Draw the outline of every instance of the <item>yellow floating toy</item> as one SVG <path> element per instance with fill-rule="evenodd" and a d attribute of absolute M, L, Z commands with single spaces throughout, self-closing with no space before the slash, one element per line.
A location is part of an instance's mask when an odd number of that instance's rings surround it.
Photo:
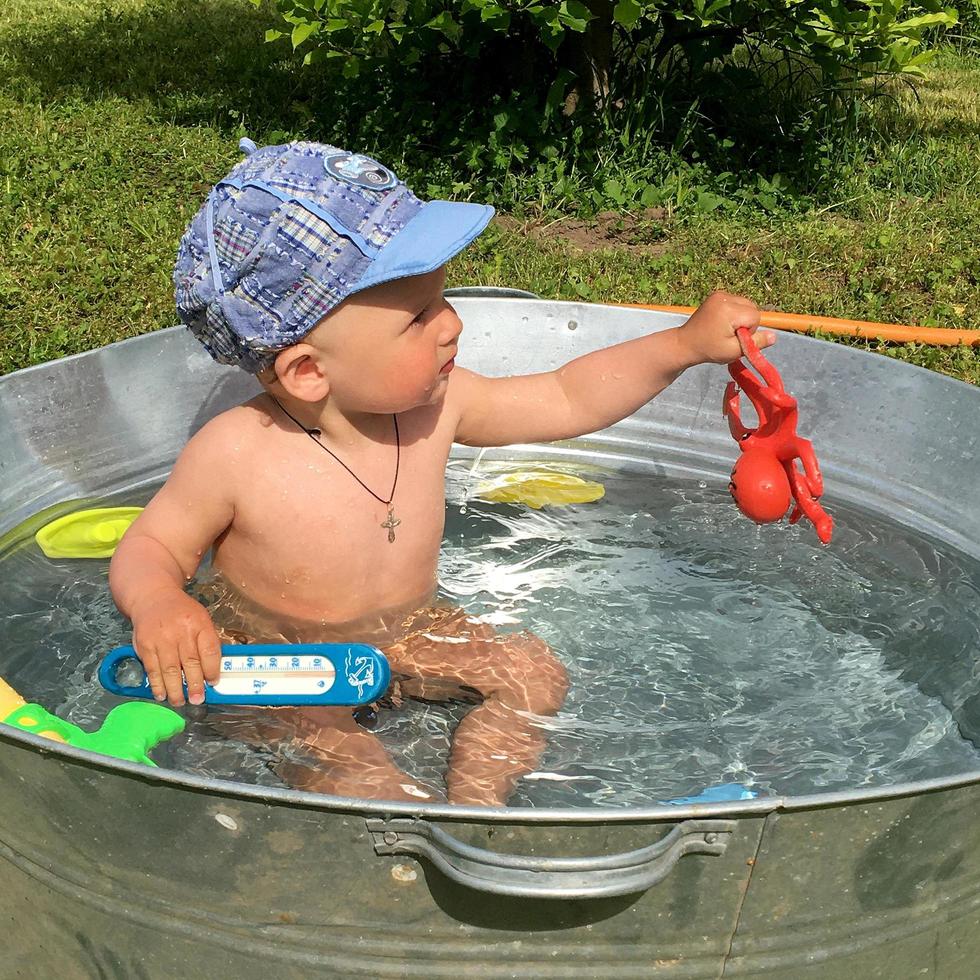
<path fill-rule="evenodd" d="M 550 506 L 592 502 L 604 496 L 604 486 L 569 474 L 547 470 L 508 472 L 478 485 L 476 495 L 483 500 L 502 503 L 522 503 L 534 509 Z"/>
<path fill-rule="evenodd" d="M 144 508 L 138 507 L 117 507 L 82 510 L 59 518 L 41 528 L 35 535 L 35 539 L 47 558 L 106 558 L 111 556 L 123 535 Z"/>

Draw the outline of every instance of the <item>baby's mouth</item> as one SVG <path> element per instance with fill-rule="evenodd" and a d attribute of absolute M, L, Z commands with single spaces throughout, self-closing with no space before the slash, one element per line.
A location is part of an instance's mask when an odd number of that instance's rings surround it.
<path fill-rule="evenodd" d="M 442 366 L 439 373 L 442 374 L 446 374 L 450 373 L 453 369 L 455 362 L 455 357 L 453 357 Z"/>

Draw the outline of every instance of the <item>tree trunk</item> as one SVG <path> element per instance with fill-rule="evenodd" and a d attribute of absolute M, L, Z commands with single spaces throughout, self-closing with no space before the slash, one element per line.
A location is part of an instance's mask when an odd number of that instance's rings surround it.
<path fill-rule="evenodd" d="M 567 33 L 558 52 L 559 63 L 574 72 L 576 81 L 565 103 L 564 114 L 571 115 L 581 104 L 589 111 L 604 108 L 609 95 L 609 83 L 611 68 L 614 24 L 613 20 L 614 0 L 583 0 L 593 16 L 583 34 L 571 32 Z"/>

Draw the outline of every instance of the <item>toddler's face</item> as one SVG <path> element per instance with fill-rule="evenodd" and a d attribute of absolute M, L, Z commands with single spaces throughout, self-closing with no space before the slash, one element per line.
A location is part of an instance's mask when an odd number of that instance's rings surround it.
<path fill-rule="evenodd" d="M 324 319 L 306 339 L 322 354 L 333 400 L 343 410 L 376 413 L 400 412 L 439 401 L 445 393 L 463 324 L 442 295 L 445 282 L 445 267 L 430 273 L 388 282 L 353 295 Z"/>

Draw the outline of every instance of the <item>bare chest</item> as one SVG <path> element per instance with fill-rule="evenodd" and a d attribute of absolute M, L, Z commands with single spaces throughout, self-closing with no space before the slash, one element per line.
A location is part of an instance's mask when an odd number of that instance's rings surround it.
<path fill-rule="evenodd" d="M 433 589 L 444 523 L 445 470 L 449 449 L 448 440 L 416 439 L 402 445 L 395 481 L 396 452 L 393 446 L 380 446 L 368 456 L 351 461 L 348 468 L 302 435 L 277 441 L 248 477 L 231 527 L 215 549 L 215 563 L 241 589 L 267 607 L 309 618 L 319 617 L 338 622 L 355 618 L 368 610 L 406 602 Z"/>

